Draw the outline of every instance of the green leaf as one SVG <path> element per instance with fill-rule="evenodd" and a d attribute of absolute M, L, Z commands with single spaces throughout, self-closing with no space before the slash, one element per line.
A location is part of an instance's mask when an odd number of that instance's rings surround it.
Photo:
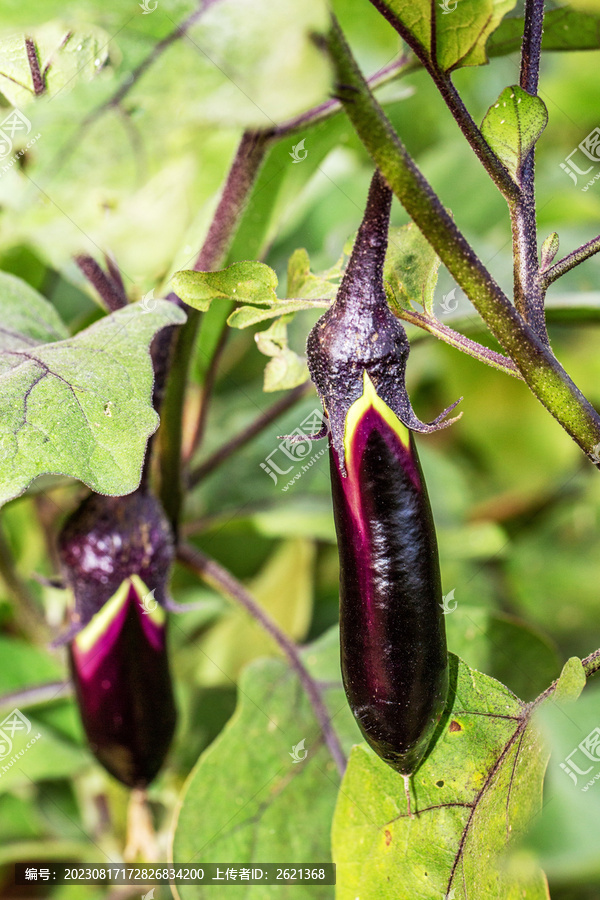
<path fill-rule="evenodd" d="M 412 46 L 417 45 L 420 52 L 425 54 L 429 61 L 438 65 L 446 72 L 462 66 L 482 65 L 487 62 L 485 46 L 489 36 L 498 26 L 504 17 L 515 5 L 516 0 L 447 0 L 445 7 L 440 3 L 431 3 L 426 0 L 385 0 L 385 5 L 402 24 L 407 33 L 406 40 Z M 436 59 L 432 58 L 433 38 L 435 35 Z"/>
<path fill-rule="evenodd" d="M 496 102 L 488 111 L 482 123 L 483 136 L 505 165 L 513 176 L 518 176 L 522 164 L 546 126 L 548 119 L 547 109 L 541 98 L 531 95 L 516 84 L 504 89 Z"/>
<path fill-rule="evenodd" d="M 342 255 L 334 267 L 319 275 L 313 274 L 310 269 L 310 260 L 306 250 L 301 248 L 295 251 L 289 259 L 287 273 L 287 292 L 290 297 L 313 300 L 335 299 L 343 271 L 343 266 L 346 256 Z"/>
<path fill-rule="evenodd" d="M 240 329 L 246 328 L 263 321 L 288 315 L 288 314 L 310 309 L 325 309 L 330 306 L 330 302 L 326 300 L 281 300 L 267 310 L 248 306 L 243 306 L 233 311 L 227 321 L 230 326 Z"/>
<path fill-rule="evenodd" d="M 553 261 L 559 249 L 559 237 L 557 233 L 553 232 L 543 242 L 540 253 L 540 267 L 543 270 L 549 267 Z"/>
<path fill-rule="evenodd" d="M 192 270 L 183 270 L 175 274 L 172 280 L 172 288 L 183 301 L 194 308 L 205 312 L 214 300 L 221 299 L 264 306 L 270 306 L 279 302 L 275 292 L 278 282 L 276 274 L 269 266 L 257 261 L 245 261 L 235 263 L 223 270 L 215 272 L 199 272 Z"/>
<path fill-rule="evenodd" d="M 265 331 L 255 335 L 257 346 L 260 352 L 272 358 L 265 368 L 263 388 L 265 392 L 271 392 L 279 390 L 289 390 L 307 381 L 309 376 L 306 360 L 289 348 L 287 332 L 288 318 L 279 318 Z"/>
<path fill-rule="evenodd" d="M 327 57 L 318 47 L 314 37 L 327 32 L 329 25 L 329 10 L 325 0 L 307 0 L 300 6 L 292 0 L 281 0 L 276 5 L 264 0 L 222 0 L 208 9 L 192 32 L 195 43 L 202 48 L 206 85 L 197 101 L 204 119 L 224 123 L 229 128 L 239 125 L 244 127 L 267 128 L 326 99 L 331 86 L 331 71 Z"/>
<path fill-rule="evenodd" d="M 137 487 L 148 437 L 155 431 L 159 420 L 151 404 L 153 373 L 148 348 L 155 333 L 168 324 L 181 324 L 186 318 L 176 305 L 160 300 L 151 312 L 136 303 L 105 317 L 75 336 L 69 338 L 51 306 L 29 286 L 12 276 L 0 273 L 0 294 L 4 318 L 0 335 L 0 504 L 20 495 L 35 478 L 43 474 L 61 474 L 77 478 L 98 492 L 114 495 L 127 494 Z"/>
<path fill-rule="evenodd" d="M 420 304 L 426 312 L 431 314 L 440 261 L 439 257 L 414 223 L 391 229 L 389 233 L 389 241 L 384 270 L 384 279 L 389 302 L 392 308 L 411 309 L 414 303 Z"/>
<path fill-rule="evenodd" d="M 200 851 L 203 859 L 233 860 L 243 865 L 262 859 L 277 862 L 315 863 L 330 861 L 329 831 L 339 785 L 339 776 L 323 740 L 311 708 L 295 674 L 284 661 L 270 659 L 257 661 L 244 670 L 240 681 L 238 705 L 235 714 L 221 734 L 199 760 L 184 787 L 174 837 L 173 860 L 190 862 Z M 323 695 L 339 737 L 346 750 L 360 737 L 339 682 L 339 649 L 336 627 L 303 651 L 303 660 L 314 678 L 332 683 Z M 332 888 L 296 885 L 288 894 L 296 900 L 331 900 Z M 193 900 L 208 896 L 202 885 L 181 885 L 177 887 L 182 900 Z M 301 762 L 293 763 L 292 749 L 302 742 L 306 758 Z M 244 889 L 249 899 L 265 897 L 265 889 L 258 886 Z"/>
<path fill-rule="evenodd" d="M 591 50 L 600 48 L 600 15 L 592 9 L 587 12 L 566 7 L 547 11 L 544 18 L 544 30 L 541 48 L 545 51 Z M 519 51 L 522 45 L 524 25 L 524 19 L 517 17 L 506 17 L 491 36 L 487 44 L 488 56 L 493 57 Z"/>
<path fill-rule="evenodd" d="M 553 699 L 554 702 L 571 702 L 577 700 L 586 684 L 586 676 L 580 659 L 576 657 L 571 657 L 565 664 L 563 668 L 554 692 Z"/>
<path fill-rule="evenodd" d="M 497 900 L 526 896 L 530 900 L 549 900 L 545 876 L 539 869 L 517 878 L 498 863 L 507 846 L 507 837 L 524 831 L 541 808 L 541 787 L 547 756 L 529 720 L 530 711 L 505 686 L 467 666 L 451 654 L 451 695 L 431 752 L 411 780 L 412 805 L 419 815 L 408 818 L 402 779 L 363 743 L 354 749 L 341 787 L 333 825 L 333 849 L 337 870 L 337 897 L 341 900 L 381 900 L 390 896 L 426 900 L 451 894 L 457 900 L 469 900 L 473 897 Z"/>
<path fill-rule="evenodd" d="M 53 21 L 28 31 L 27 36 L 32 38 L 36 46 L 41 73 L 45 78 L 45 95 L 52 97 L 65 89 L 74 87 L 78 81 L 89 81 L 94 78 L 107 61 L 111 35 L 99 28 L 89 27 L 84 30 L 73 30 L 59 22 Z M 32 78 L 23 34 L 13 34 L 0 40 L 0 91 L 13 106 L 23 106 L 35 98 Z"/>

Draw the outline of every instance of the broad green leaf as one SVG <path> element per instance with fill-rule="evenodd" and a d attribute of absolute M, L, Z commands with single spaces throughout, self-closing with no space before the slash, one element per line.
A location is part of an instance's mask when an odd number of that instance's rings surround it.
<path fill-rule="evenodd" d="M 20 689 L 48 682 L 61 680 L 64 676 L 64 668 L 49 654 L 19 639 L 0 636 L 0 656 L 2 663 L 0 670 L 0 700 L 3 695 Z M 5 704 L 1 704 L 0 709 L 0 717 L 5 708 Z"/>
<path fill-rule="evenodd" d="M 485 46 L 488 38 L 505 16 L 515 5 L 516 0 L 448 0 L 444 3 L 431 3 L 426 0 L 386 0 L 385 5 L 402 24 L 408 43 L 412 46 L 415 42 L 430 60 L 437 63 L 445 72 L 462 66 L 481 65 L 487 62 Z M 432 36 L 435 36 L 436 60 L 432 59 Z"/>
<path fill-rule="evenodd" d="M 384 279 L 389 302 L 392 307 L 411 308 L 416 303 L 422 306 L 425 312 L 431 313 L 440 260 L 431 246 L 414 223 L 390 230 L 388 248 L 384 270 Z"/>
<path fill-rule="evenodd" d="M 451 654 L 451 694 L 433 748 L 411 781 L 412 804 L 418 815 L 408 818 L 402 778 L 363 743 L 354 749 L 341 787 L 333 827 L 333 849 L 337 870 L 337 897 L 341 900 L 381 900 L 392 896 L 402 900 L 431 900 L 449 895 L 458 900 L 516 900 L 524 895 L 531 900 L 549 900 L 544 874 L 538 869 L 516 879 L 502 864 L 509 836 L 524 832 L 541 806 L 541 787 L 547 756 L 529 719 L 530 712 L 509 690 L 495 680 L 470 668 Z"/>
<path fill-rule="evenodd" d="M 488 111 L 482 123 L 482 133 L 488 143 L 505 165 L 513 176 L 518 176 L 523 162 L 545 128 L 548 120 L 547 108 L 541 98 L 532 96 L 517 85 L 513 85 L 504 89 L 496 102 Z"/>
<path fill-rule="evenodd" d="M 600 48 L 600 14 L 597 5 L 586 12 L 566 7 L 547 11 L 544 18 L 544 30 L 541 48 L 545 51 L 591 50 Z M 519 51 L 522 45 L 524 25 L 524 19 L 517 17 L 506 17 L 488 39 L 487 48 L 488 56 L 493 57 Z"/>
<path fill-rule="evenodd" d="M 97 74 L 107 61 L 110 35 L 99 28 L 90 27 L 85 30 L 74 30 L 54 20 L 36 28 L 28 30 L 27 34 L 35 43 L 41 72 L 45 81 L 45 95 L 51 97 L 64 89 L 74 87 L 78 80 L 90 81 Z M 33 83 L 25 45 L 25 34 L 13 34 L 0 40 L 0 91 L 13 106 L 22 107 L 34 98 Z"/>
<path fill-rule="evenodd" d="M 265 392 L 271 392 L 279 390 L 289 390 L 308 380 L 309 376 L 306 360 L 288 347 L 287 325 L 288 321 L 287 317 L 277 319 L 267 330 L 256 334 L 255 339 L 260 352 L 272 358 L 265 368 L 263 388 Z"/>
<path fill-rule="evenodd" d="M 313 596 L 314 543 L 305 539 L 296 539 L 283 542 L 269 559 L 262 570 L 252 581 L 249 586 L 250 593 L 286 634 L 297 640 L 304 638 L 311 620 Z M 228 609 L 222 618 L 206 635 L 200 643 L 202 655 L 198 657 L 198 676 L 203 684 L 229 684 L 246 663 L 259 656 L 272 654 L 277 651 L 277 646 L 259 625 L 251 619 L 246 612 L 237 607 Z"/>
<path fill-rule="evenodd" d="M 240 680 L 238 708 L 226 728 L 200 759 L 185 784 L 174 835 L 173 859 L 178 862 L 198 860 L 234 860 L 242 866 L 257 861 L 309 863 L 330 862 L 330 826 L 340 779 L 298 678 L 283 661 L 269 659 L 257 661 L 245 669 Z M 339 650 L 336 627 L 304 650 L 302 656 L 313 677 L 330 684 L 322 696 L 333 718 L 333 724 L 346 751 L 360 737 L 339 682 Z M 317 885 L 275 889 L 258 886 L 246 886 L 244 896 L 252 900 L 274 895 L 302 900 L 331 900 L 334 889 Z M 194 900 L 211 897 L 211 888 L 200 885 L 179 885 L 180 900 Z M 297 746 L 296 756 L 305 758 L 295 764 L 292 753 Z"/>
<path fill-rule="evenodd" d="M 186 304 L 205 312 L 214 300 L 223 299 L 269 307 L 279 301 L 275 292 L 278 282 L 276 274 L 269 266 L 257 261 L 244 261 L 235 263 L 223 270 L 215 272 L 199 272 L 192 270 L 183 270 L 175 274 L 172 280 L 172 288 Z"/>
<path fill-rule="evenodd" d="M 331 71 L 327 57 L 317 46 L 313 36 L 326 33 L 329 26 L 329 10 L 324 0 L 307 0 L 300 6 L 291 0 L 283 0 L 276 4 L 261 0 L 221 0 L 209 8 L 193 31 L 193 36 L 204 57 L 207 77 L 211 79 L 198 101 L 205 119 L 224 123 L 229 127 L 240 125 L 247 127 L 266 128 L 325 99 L 331 86 Z"/>
<path fill-rule="evenodd" d="M 275 318 L 279 318 L 288 314 L 310 309 L 327 309 L 331 303 L 326 300 L 294 300 L 281 300 L 275 305 L 267 309 L 263 309 L 249 306 L 243 306 L 235 310 L 228 318 L 228 324 L 232 327 L 243 329 L 264 321 Z"/>
<path fill-rule="evenodd" d="M 5 273 L 0 279 L 3 320 L 0 337 L 0 503 L 20 495 L 35 478 L 44 474 L 61 474 L 77 478 L 98 492 L 117 495 L 129 493 L 138 486 L 147 438 L 155 431 L 159 420 L 151 404 L 153 373 L 148 348 L 155 333 L 168 324 L 182 324 L 185 314 L 173 304 L 160 300 L 150 312 L 137 303 L 103 318 L 74 337 L 68 337 L 49 304 L 25 283 Z"/>
<path fill-rule="evenodd" d="M 343 269 L 345 258 L 344 253 L 336 265 L 326 272 L 316 275 L 310 271 L 310 259 L 305 249 L 297 249 L 289 259 L 287 273 L 287 292 L 290 297 L 313 300 L 327 299 L 331 300 L 335 299 Z"/>

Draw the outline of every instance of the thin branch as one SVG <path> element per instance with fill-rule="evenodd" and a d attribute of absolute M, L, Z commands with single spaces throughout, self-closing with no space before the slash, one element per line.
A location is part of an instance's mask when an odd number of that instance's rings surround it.
<path fill-rule="evenodd" d="M 423 329 L 451 346 L 480 361 L 509 375 L 522 380 L 522 376 L 515 364 L 511 359 L 488 348 L 470 339 L 434 318 L 422 313 L 411 310 L 403 309 L 395 313 L 402 319 Z"/>
<path fill-rule="evenodd" d="M 38 96 L 42 95 L 46 89 L 45 81 L 40 69 L 38 54 L 36 44 L 32 38 L 26 37 L 25 42 L 27 57 L 32 79 L 34 94 Z"/>
<path fill-rule="evenodd" d="M 115 311 L 126 306 L 128 302 L 122 282 L 115 282 L 111 276 L 106 274 L 97 262 L 91 256 L 83 255 L 76 255 L 74 260 L 89 282 L 93 285 L 109 311 Z"/>
<path fill-rule="evenodd" d="M 522 46 L 520 77 L 520 86 L 530 94 L 537 95 L 538 89 L 544 14 L 544 0 L 526 0 L 525 11 L 524 30 Z"/>
<path fill-rule="evenodd" d="M 340 98 L 357 133 L 375 163 L 406 210 L 475 307 L 492 333 L 515 363 L 532 392 L 587 454 L 591 458 L 600 439 L 600 416 L 576 386 L 546 345 L 518 313 L 476 254 L 409 155 L 366 83 L 335 19 L 328 40 L 330 54 L 335 67 Z"/>
<path fill-rule="evenodd" d="M 600 670 L 600 648 L 583 659 L 582 660 L 582 665 L 585 671 L 586 677 L 590 677 Z"/>
<path fill-rule="evenodd" d="M 267 130 L 266 134 L 274 139 L 278 139 L 305 128 L 328 118 L 342 110 L 342 103 L 336 98 L 332 98 L 299 115 Z M 400 58 L 385 66 L 366 79 L 370 87 L 373 91 L 386 84 L 419 68 L 420 64 L 416 58 L 403 55 Z"/>
<path fill-rule="evenodd" d="M 312 389 L 312 382 L 308 381 L 290 391 L 259 416 L 245 428 L 201 463 L 189 475 L 188 484 L 190 488 L 194 487 L 242 447 L 248 443 L 265 429 L 281 415 L 290 409 Z"/>
<path fill-rule="evenodd" d="M 14 618 L 17 625 L 37 644 L 47 642 L 50 636 L 50 632 L 42 612 L 25 581 L 21 577 L 17 570 L 12 552 L 2 527 L 0 524 L 0 578 L 14 602 Z"/>
<path fill-rule="evenodd" d="M 199 410 L 193 435 L 184 461 L 186 466 L 202 443 L 204 438 L 208 417 L 209 407 L 216 381 L 219 365 L 230 334 L 226 316 L 221 326 L 220 332 L 210 360 L 204 375 L 200 396 Z"/>
<path fill-rule="evenodd" d="M 423 46 L 396 16 L 385 0 L 370 0 L 374 6 L 399 34 L 415 55 L 431 77 L 463 134 L 479 160 L 503 195 L 510 200 L 516 200 L 518 189 L 508 170 L 486 141 L 477 125 L 466 108 L 450 77 L 438 64 L 434 52 L 430 55 Z M 435 38 L 435 24 L 432 19 L 432 37 Z"/>
<path fill-rule="evenodd" d="M 542 283 L 545 290 L 555 281 L 567 272 L 574 268 L 584 261 L 600 251 L 600 235 L 581 246 L 550 267 L 542 273 Z"/>
<path fill-rule="evenodd" d="M 182 448 L 182 423 L 186 389 L 200 322 L 200 314 L 197 310 L 186 308 L 188 319 L 184 326 L 177 331 L 171 357 L 172 361 L 166 386 L 160 435 L 160 497 L 176 535 L 183 501 Z M 208 233 L 194 266 L 196 270 L 210 270 L 218 268 L 224 261 L 268 147 L 268 139 L 260 133 L 253 131 L 246 131 L 241 139 Z"/>
<path fill-rule="evenodd" d="M 245 608 L 273 639 L 285 655 L 291 667 L 297 675 L 307 695 L 321 729 L 325 741 L 341 775 L 345 772 L 346 758 L 332 723 L 317 683 L 309 673 L 294 642 L 284 634 L 273 620 L 256 602 L 241 583 L 230 573 L 216 562 L 191 546 L 185 544 L 178 547 L 177 558 L 205 582 Z"/>
<path fill-rule="evenodd" d="M 11 707 L 25 708 L 35 706 L 70 697 L 74 691 L 70 681 L 58 681 L 10 692 L 0 696 L 0 708 Z"/>

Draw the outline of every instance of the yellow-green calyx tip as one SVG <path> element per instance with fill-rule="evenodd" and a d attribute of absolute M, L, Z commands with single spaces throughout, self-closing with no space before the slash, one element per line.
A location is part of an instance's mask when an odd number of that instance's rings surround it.
<path fill-rule="evenodd" d="M 401 442 L 407 447 L 409 446 L 410 436 L 409 430 L 398 418 L 395 414 L 379 396 L 366 370 L 363 374 L 363 393 L 350 407 L 346 416 L 344 435 L 344 451 L 347 465 L 350 462 L 352 438 L 360 421 L 370 408 L 377 411 L 382 418 L 397 435 Z"/>
<path fill-rule="evenodd" d="M 165 620 L 165 613 L 162 607 L 153 598 L 147 587 L 138 575 L 134 574 L 123 581 L 115 593 L 92 618 L 88 623 L 77 635 L 74 640 L 79 650 L 83 652 L 90 650 L 108 628 L 110 624 L 117 616 L 127 601 L 130 587 L 133 587 L 139 599 L 140 604 L 144 605 L 146 614 L 157 625 L 163 625 Z M 147 607 L 143 602 L 146 597 L 150 598 Z"/>

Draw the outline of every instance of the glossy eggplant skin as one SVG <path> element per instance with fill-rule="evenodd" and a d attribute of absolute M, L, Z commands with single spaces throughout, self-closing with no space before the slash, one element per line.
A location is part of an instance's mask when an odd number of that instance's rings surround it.
<path fill-rule="evenodd" d="M 434 525 L 412 431 L 431 432 L 452 424 L 446 417 L 452 406 L 430 423 L 421 422 L 412 409 L 405 385 L 405 371 L 410 348 L 403 326 L 387 305 L 383 277 L 388 238 L 391 191 L 378 171 L 371 182 L 366 210 L 335 302 L 313 327 L 307 341 L 307 358 L 310 372 L 322 402 L 330 443 L 332 493 L 340 562 L 341 663 L 344 685 L 350 706 L 365 738 L 382 759 L 403 775 L 412 774 L 422 761 L 443 711 L 448 691 L 448 668 L 439 566 Z"/>
<path fill-rule="evenodd" d="M 144 787 L 152 781 L 160 769 L 170 746 L 176 724 L 176 710 L 168 661 L 166 612 L 163 607 L 173 553 L 173 546 L 169 527 L 158 501 L 146 492 L 138 492 L 116 499 L 92 494 L 66 522 L 59 538 L 59 551 L 64 575 L 74 594 L 75 605 L 72 615 L 73 638 L 68 647 L 70 667 L 81 719 L 91 750 L 108 772 L 130 788 Z"/>
<path fill-rule="evenodd" d="M 364 737 L 379 756 L 401 774 L 412 774 L 423 758 L 445 706 L 448 688 L 448 667 L 437 544 L 431 510 L 412 434 L 402 426 L 389 410 L 385 416 L 381 414 L 382 403 L 371 387 L 359 416 L 348 433 L 353 410 L 348 414 L 346 440 L 346 477 L 342 475 L 335 450 L 330 453 L 333 502 L 340 561 L 340 627 L 342 675 L 347 698 Z"/>

